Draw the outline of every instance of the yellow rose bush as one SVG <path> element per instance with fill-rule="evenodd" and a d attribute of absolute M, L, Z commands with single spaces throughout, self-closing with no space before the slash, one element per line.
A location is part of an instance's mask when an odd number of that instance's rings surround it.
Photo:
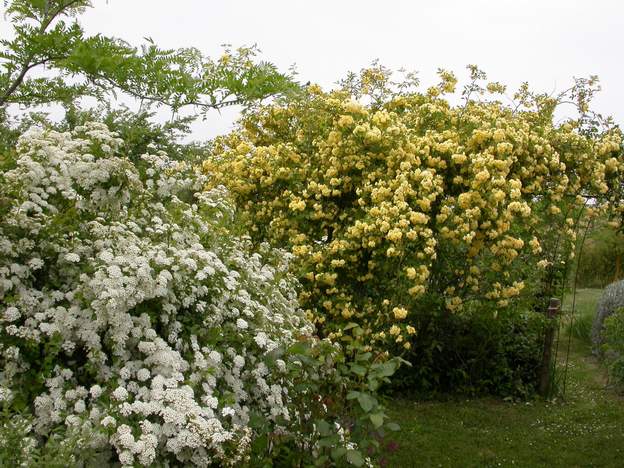
<path fill-rule="evenodd" d="M 237 130 L 215 141 L 214 151 L 202 166 L 210 178 L 209 186 L 224 185 L 228 187 L 250 231 L 257 242 L 266 240 L 292 250 L 303 287 L 299 301 L 323 334 L 333 339 L 352 340 L 347 324 L 358 323 L 358 340 L 371 349 L 396 351 L 408 349 L 421 332 L 413 318 L 419 311 L 436 309 L 451 315 L 486 305 L 496 311 L 533 302 L 542 295 L 553 294 L 559 269 L 573 252 L 576 221 L 581 208 L 589 203 L 596 212 L 619 207 L 623 168 L 621 131 L 587 111 L 587 103 L 596 88 L 595 80 L 577 80 L 575 86 L 557 98 L 531 93 L 525 85 L 515 94 L 513 106 L 498 100 L 505 87 L 495 82 L 482 86 L 483 72 L 470 66 L 472 81 L 464 88 L 459 102 L 453 94 L 457 81 L 452 73 L 440 70 L 441 83 L 423 93 L 412 90 L 411 81 L 392 83 L 390 72 L 379 66 L 349 77 L 338 91 L 325 92 L 313 84 L 299 100 L 271 105 L 245 116 Z M 557 123 L 554 114 L 559 102 L 573 99 L 581 113 L 578 118 Z"/>

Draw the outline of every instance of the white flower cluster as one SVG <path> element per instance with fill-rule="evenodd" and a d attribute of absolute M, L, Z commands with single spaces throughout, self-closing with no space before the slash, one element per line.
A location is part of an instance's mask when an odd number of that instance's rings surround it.
<path fill-rule="evenodd" d="M 266 425 L 282 431 L 291 416 L 288 409 L 289 384 L 284 361 L 275 359 L 274 352 L 313 332 L 297 306 L 293 281 L 287 272 L 288 255 L 265 247 L 251 254 L 249 242 L 227 233 L 232 211 L 221 189 L 199 195 L 206 181 L 191 168 L 168 159 L 164 154 L 147 155 L 139 168 L 117 155 L 122 142 L 102 124 L 92 123 L 68 133 L 34 130 L 21 137 L 14 168 L 0 175 L 0 400 L 8 404 L 19 394 L 34 410 L 33 433 L 43 437 L 64 427 L 89 433 L 89 450 L 110 455 L 124 466 L 148 465 L 159 460 L 175 458 L 179 463 L 203 466 L 239 464 L 247 455 L 252 439 L 251 416 L 263 415 Z"/>

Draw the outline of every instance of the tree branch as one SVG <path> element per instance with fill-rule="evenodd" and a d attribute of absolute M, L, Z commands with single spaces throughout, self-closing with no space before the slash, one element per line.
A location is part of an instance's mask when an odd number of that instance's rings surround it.
<path fill-rule="evenodd" d="M 22 65 L 22 70 L 0 98 L 0 107 L 4 107 L 7 103 L 10 97 L 23 82 L 28 72 L 35 67 L 46 63 L 51 60 L 56 59 L 53 57 L 49 57 L 36 62 L 32 62 L 35 55 L 32 51 Z M 46 10 L 37 31 L 37 35 L 43 34 L 54 20 L 66 10 L 79 3 L 83 3 L 83 0 L 72 0 L 67 3 L 61 5 L 50 14 L 50 12 Z"/>
<path fill-rule="evenodd" d="M 170 102 L 164 98 L 141 93 L 125 86 L 115 81 L 109 77 L 101 74 L 98 74 L 87 77 L 95 86 L 104 87 L 95 80 L 100 80 L 104 81 L 113 88 L 116 88 L 133 97 L 142 101 L 152 102 L 171 107 L 175 107 L 179 108 L 187 106 L 194 106 L 202 108 L 205 111 L 212 109 L 218 110 L 219 109 L 230 106 L 243 104 L 245 101 L 242 99 L 236 98 L 229 100 L 224 100 L 215 104 L 209 104 L 201 101 L 187 100 L 183 102 L 178 106 L 175 106 Z"/>

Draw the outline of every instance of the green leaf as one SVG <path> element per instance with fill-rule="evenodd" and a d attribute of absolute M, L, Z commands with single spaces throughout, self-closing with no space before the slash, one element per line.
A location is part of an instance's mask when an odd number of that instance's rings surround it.
<path fill-rule="evenodd" d="M 378 389 L 380 385 L 379 381 L 375 379 L 370 379 L 369 377 L 368 385 L 367 385 L 369 390 L 372 392 L 376 392 Z"/>
<path fill-rule="evenodd" d="M 323 420 L 316 420 L 315 423 L 317 429 L 321 436 L 327 436 L 331 434 L 331 427 L 330 425 L 327 421 Z"/>
<path fill-rule="evenodd" d="M 391 431 L 396 432 L 400 430 L 400 426 L 396 423 L 393 422 L 386 424 L 386 428 Z"/>
<path fill-rule="evenodd" d="M 315 460 L 314 462 L 314 466 L 322 467 L 327 466 L 327 462 L 329 461 L 329 457 L 325 455 L 323 455 Z"/>
<path fill-rule="evenodd" d="M 350 367 L 351 371 L 357 375 L 361 377 L 364 377 L 366 373 L 366 369 L 364 366 L 357 364 L 352 364 Z"/>
<path fill-rule="evenodd" d="M 366 412 L 370 412 L 377 403 L 376 399 L 370 395 L 366 393 L 359 393 L 357 398 L 360 405 L 362 409 Z"/>
<path fill-rule="evenodd" d="M 361 353 L 356 355 L 356 361 L 360 362 L 364 361 L 368 361 L 372 357 L 372 353 L 368 352 L 364 353 Z"/>
<path fill-rule="evenodd" d="M 372 369 L 374 375 L 381 378 L 393 376 L 392 375 L 396 372 L 397 366 L 396 362 L 392 361 L 388 361 L 383 363 L 377 364 Z"/>
<path fill-rule="evenodd" d="M 336 447 L 331 450 L 331 456 L 334 461 L 336 461 L 340 459 L 346 455 L 347 449 L 343 447 Z"/>
<path fill-rule="evenodd" d="M 374 413 L 369 416 L 371 421 L 376 429 L 382 426 L 383 424 L 385 415 L 382 413 Z"/>
<path fill-rule="evenodd" d="M 359 467 L 364 465 L 364 459 L 361 453 L 357 450 L 350 449 L 352 450 L 348 450 L 346 454 L 346 461 L 352 465 Z"/>
<path fill-rule="evenodd" d="M 309 345 L 305 342 L 299 341 L 292 345 L 288 350 L 290 354 L 297 354 L 304 355 L 308 354 L 309 349 Z"/>

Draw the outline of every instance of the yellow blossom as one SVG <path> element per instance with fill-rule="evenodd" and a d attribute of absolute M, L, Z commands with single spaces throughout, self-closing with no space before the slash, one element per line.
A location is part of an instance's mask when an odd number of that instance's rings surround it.
<path fill-rule="evenodd" d="M 405 319 L 406 318 L 408 313 L 407 310 L 401 307 L 394 307 L 393 310 L 394 317 L 399 320 Z"/>
<path fill-rule="evenodd" d="M 354 120 L 352 116 L 348 115 L 342 115 L 339 119 L 337 124 L 341 127 L 345 127 L 350 126 L 354 124 Z"/>

